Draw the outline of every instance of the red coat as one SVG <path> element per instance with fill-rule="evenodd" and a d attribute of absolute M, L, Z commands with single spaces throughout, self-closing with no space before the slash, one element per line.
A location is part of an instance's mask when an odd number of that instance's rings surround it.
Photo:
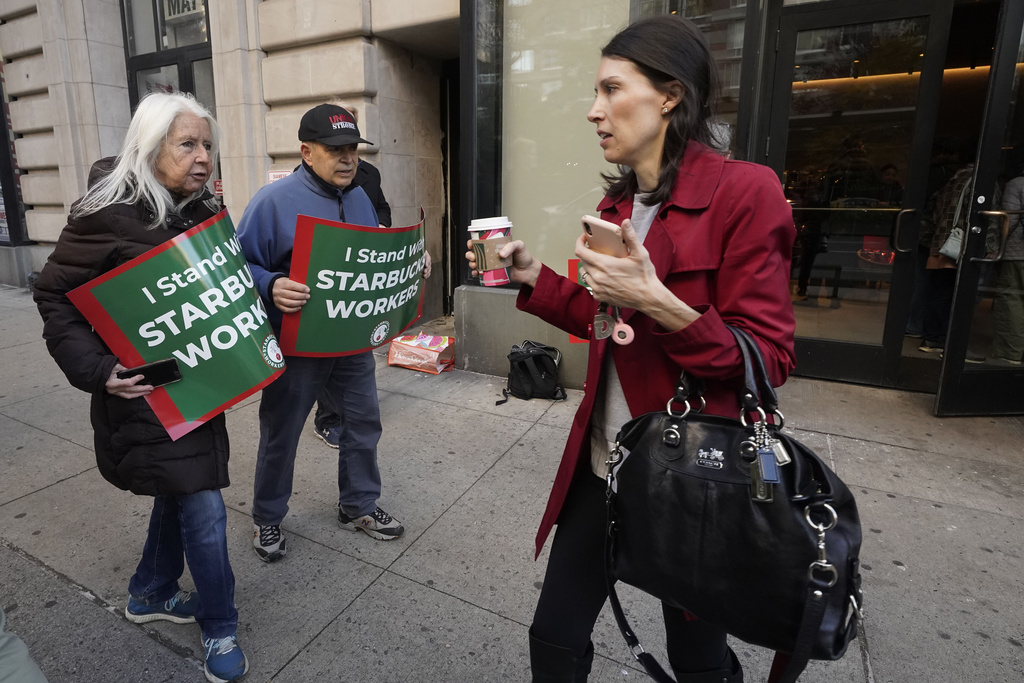
<path fill-rule="evenodd" d="M 584 398 L 576 414 L 536 540 L 537 555 L 557 519 L 576 469 L 590 466 L 590 415 L 602 379 L 600 371 L 605 353 L 611 349 L 631 415 L 664 409 L 683 368 L 706 381 L 707 414 L 739 416 L 738 380 L 742 372 L 742 356 L 726 323 L 747 329 L 759 343 L 774 387 L 782 384 L 795 364 L 793 345 L 795 322 L 789 292 L 791 254 L 795 233 L 791 210 L 775 174 L 764 166 L 726 159 L 701 144 L 690 142 L 669 200 L 660 209 L 644 241 L 658 276 L 676 296 L 703 315 L 680 332 L 668 332 L 645 314 L 626 309 L 622 315 L 635 331 L 635 340 L 627 346 L 592 339 L 592 324 L 598 305 L 587 289 L 544 267 L 535 287 L 522 287 L 516 306 L 574 335 L 591 338 Z M 613 200 L 606 197 L 598 206 L 603 218 L 618 224 L 631 216 L 633 196 Z"/>

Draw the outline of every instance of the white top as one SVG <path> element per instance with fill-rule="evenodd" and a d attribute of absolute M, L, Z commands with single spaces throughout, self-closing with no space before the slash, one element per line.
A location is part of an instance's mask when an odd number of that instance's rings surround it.
<path fill-rule="evenodd" d="M 619 377 L 614 365 L 613 356 L 610 348 L 604 358 L 602 372 L 605 378 L 601 390 L 596 398 L 592 416 L 591 445 L 591 468 L 595 475 L 604 479 L 608 472 L 607 461 L 615 442 L 619 429 L 632 418 L 628 408 Z M 637 193 L 634 199 L 631 221 L 639 242 L 643 243 L 661 204 L 647 206 L 641 202 L 650 193 Z"/>

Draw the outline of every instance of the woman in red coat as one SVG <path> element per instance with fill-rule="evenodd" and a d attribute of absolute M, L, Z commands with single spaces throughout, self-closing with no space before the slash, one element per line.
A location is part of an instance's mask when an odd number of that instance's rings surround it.
<path fill-rule="evenodd" d="M 606 515 L 603 483 L 609 451 L 620 426 L 634 416 L 664 408 L 683 369 L 706 382 L 707 413 L 739 416 L 738 381 L 742 371 L 742 355 L 726 324 L 749 330 L 758 343 L 774 386 L 782 385 L 794 364 L 793 344 L 794 320 L 788 290 L 791 250 L 795 232 L 790 209 L 776 176 L 766 167 L 725 159 L 713 150 L 709 119 L 716 71 L 706 42 L 692 22 L 668 14 L 635 23 L 615 36 L 603 50 L 596 80 L 596 97 L 587 119 L 596 126 L 605 159 L 619 166 L 619 175 L 605 176 L 608 192 L 598 208 L 603 218 L 618 224 L 631 254 L 620 259 L 590 251 L 582 234 L 575 247 L 588 289 L 555 273 L 532 257 L 520 240 L 505 246 L 503 256 L 513 255 L 512 279 L 523 284 L 516 306 L 572 334 L 590 338 L 586 393 L 574 421 L 537 538 L 538 554 L 553 525 L 558 523 L 543 587 L 530 633 L 531 666 L 534 681 L 585 681 L 593 659 L 591 632 L 606 599 L 603 554 Z M 742 670 L 721 629 L 665 604 L 664 613 L 670 665 L 681 682 L 742 681 Z M 632 343 L 623 346 L 594 338 L 593 325 L 599 301 L 618 307 L 636 335 Z"/>

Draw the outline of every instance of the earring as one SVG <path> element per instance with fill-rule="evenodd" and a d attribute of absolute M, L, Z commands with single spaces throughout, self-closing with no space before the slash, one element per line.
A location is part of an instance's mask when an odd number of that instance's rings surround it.
<path fill-rule="evenodd" d="M 663 107 L 662 112 L 663 115 L 668 113 L 669 111 L 670 110 L 666 107 Z"/>

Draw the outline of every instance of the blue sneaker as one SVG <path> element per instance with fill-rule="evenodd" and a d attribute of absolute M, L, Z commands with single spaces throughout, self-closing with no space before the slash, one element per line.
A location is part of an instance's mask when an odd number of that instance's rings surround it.
<path fill-rule="evenodd" d="M 205 654 L 205 662 L 204 669 L 207 680 L 213 683 L 224 683 L 241 679 L 246 673 L 248 669 L 248 662 L 237 641 L 237 635 L 227 636 L 227 637 L 210 639 L 202 638 Z"/>
<path fill-rule="evenodd" d="M 125 612 L 125 616 L 129 621 L 139 624 L 160 620 L 168 621 L 179 624 L 195 623 L 195 616 L 200 606 L 200 599 L 196 593 L 189 591 L 180 591 L 174 596 L 165 602 L 151 605 L 142 604 L 130 596 Z"/>

